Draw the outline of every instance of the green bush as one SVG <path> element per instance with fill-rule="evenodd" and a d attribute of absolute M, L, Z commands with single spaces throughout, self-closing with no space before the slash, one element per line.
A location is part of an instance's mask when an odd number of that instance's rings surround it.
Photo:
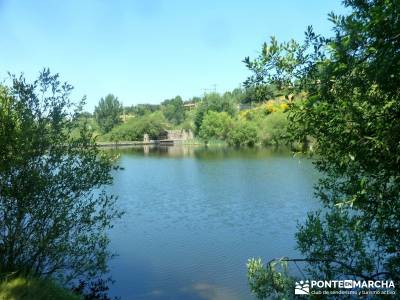
<path fill-rule="evenodd" d="M 42 279 L 26 278 L 19 277 L 8 281 L 0 283 L 0 299 L 27 300 L 51 300 L 55 299 L 62 300 L 81 300 L 84 298 L 70 291 L 59 286 L 55 283 L 48 279 L 46 280 Z"/>
<path fill-rule="evenodd" d="M 109 248 L 109 231 L 114 221 L 122 215 L 114 196 L 108 193 L 106 186 L 113 182 L 111 171 L 118 169 L 113 156 L 100 150 L 96 145 L 91 131 L 85 122 L 81 124 L 74 122 L 81 113 L 83 101 L 76 103 L 69 99 L 73 87 L 59 79 L 58 74 L 51 74 L 47 68 L 39 73 L 38 79 L 30 83 L 22 76 L 9 75 L 10 86 L 0 86 L 0 216 L 0 270 L 1 274 L 31 274 L 36 276 L 53 277 L 65 284 L 80 280 L 89 281 L 104 276 L 107 271 L 108 260 L 113 256 Z M 72 132 L 79 126 L 79 135 L 74 137 Z"/>
<path fill-rule="evenodd" d="M 287 143 L 288 133 L 287 127 L 288 125 L 287 114 L 283 112 L 279 111 L 270 114 L 267 116 L 259 120 L 256 120 L 259 130 L 260 140 L 263 145 L 281 145 Z"/>
<path fill-rule="evenodd" d="M 159 111 L 154 113 L 148 114 L 143 116 L 130 119 L 125 123 L 113 128 L 111 132 L 101 137 L 102 140 L 109 141 L 139 141 L 143 140 L 144 134 L 148 134 L 150 139 L 156 139 L 169 125 L 162 112 Z"/>
<path fill-rule="evenodd" d="M 182 99 L 180 96 L 176 96 L 175 98 L 163 101 L 161 105 L 161 108 L 164 115 L 168 121 L 175 125 L 181 124 L 184 121 L 185 117 L 185 112 Z"/>
<path fill-rule="evenodd" d="M 84 116 L 80 116 L 74 120 L 74 121 L 76 125 L 74 129 L 72 130 L 71 135 L 72 138 L 77 138 L 81 137 L 81 135 L 80 128 L 83 126 L 87 126 L 88 130 L 92 131 L 94 133 L 93 134 L 101 132 L 100 128 L 96 121 L 93 117 L 88 117 L 90 116 L 82 115 Z"/>
<path fill-rule="evenodd" d="M 254 146 L 258 141 L 259 140 L 256 126 L 252 123 L 246 121 L 240 120 L 234 124 L 233 128 L 229 132 L 227 137 L 227 141 L 229 145 L 237 147 L 242 146 Z"/>
<path fill-rule="evenodd" d="M 233 117 L 237 112 L 235 100 L 229 97 L 229 94 L 224 95 L 222 96 L 217 93 L 211 93 L 204 96 L 202 100 L 199 104 L 196 110 L 194 121 L 195 129 L 195 133 L 198 134 L 204 118 L 208 111 L 222 112 L 226 112 Z"/>
<path fill-rule="evenodd" d="M 177 126 L 174 127 L 177 129 L 183 129 L 189 131 L 189 130 L 193 132 L 195 129 L 194 121 L 196 110 L 192 110 L 190 111 L 186 111 L 185 116 L 185 118 L 183 122 Z"/>
<path fill-rule="evenodd" d="M 228 134 L 231 129 L 234 122 L 232 118 L 228 113 L 224 112 L 220 112 L 208 111 L 203 120 L 202 124 L 200 128 L 199 136 L 206 141 L 208 141 L 211 139 L 215 139 L 226 140 Z"/>

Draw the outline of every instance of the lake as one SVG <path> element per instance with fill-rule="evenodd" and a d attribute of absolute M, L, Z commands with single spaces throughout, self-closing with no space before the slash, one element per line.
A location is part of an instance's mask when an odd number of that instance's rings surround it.
<path fill-rule="evenodd" d="M 110 262 L 111 275 L 115 282 L 110 288 L 110 295 L 119 296 L 123 299 L 254 299 L 247 285 L 246 268 L 247 258 L 260 256 L 266 260 L 284 256 L 296 256 L 294 235 L 298 221 L 304 220 L 308 210 L 320 207 L 313 195 L 313 185 L 319 177 L 309 159 L 295 157 L 286 150 L 258 149 L 234 150 L 230 149 L 181 146 L 156 148 L 144 147 L 115 150 L 120 154 L 119 165 L 125 169 L 114 174 L 114 183 L 108 190 L 119 197 L 119 206 L 127 212 L 116 224 L 110 235 L 112 250 L 119 255 Z"/>

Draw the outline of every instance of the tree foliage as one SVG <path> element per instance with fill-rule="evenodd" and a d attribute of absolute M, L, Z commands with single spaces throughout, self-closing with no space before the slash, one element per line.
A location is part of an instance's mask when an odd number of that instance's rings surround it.
<path fill-rule="evenodd" d="M 102 132 L 106 133 L 112 130 L 112 128 L 121 123 L 122 104 L 118 100 L 118 98 L 111 94 L 108 94 L 105 98 L 101 98 L 98 105 L 95 108 L 94 114 L 97 122 Z"/>
<path fill-rule="evenodd" d="M 229 145 L 237 147 L 242 146 L 247 146 L 251 147 L 255 145 L 258 141 L 258 134 L 257 129 L 254 124 L 242 120 L 238 120 L 234 125 L 232 129 L 228 132 L 227 141 Z"/>
<path fill-rule="evenodd" d="M 226 140 L 229 132 L 232 127 L 234 122 L 232 118 L 228 113 L 224 112 L 219 112 L 209 111 L 204 118 L 200 129 L 199 136 L 206 141 L 211 139 L 215 139 Z"/>
<path fill-rule="evenodd" d="M 120 215 L 115 203 L 115 198 L 106 194 L 101 187 L 112 182 L 111 172 L 113 165 L 112 159 L 98 149 L 87 124 L 73 121 L 81 112 L 82 102 L 76 105 L 68 98 L 73 86 L 59 81 L 58 75 L 52 75 L 45 69 L 33 83 L 27 83 L 23 77 L 11 76 L 11 86 L 0 88 L 0 271 L 4 273 L 13 272 L 43 276 L 54 276 L 66 282 L 72 279 L 93 278 L 107 271 L 107 261 L 111 255 L 107 248 L 109 242 L 106 232 L 112 225 L 112 221 Z M 74 136 L 70 133 L 80 125 L 80 135 Z"/>
<path fill-rule="evenodd" d="M 235 114 L 236 110 L 235 103 L 233 99 L 229 97 L 229 95 L 222 96 L 217 93 L 212 93 L 204 95 L 205 96 L 198 106 L 194 120 L 195 128 L 196 135 L 199 131 L 204 117 L 208 111 L 222 112 L 226 112 L 232 116 Z"/>
<path fill-rule="evenodd" d="M 139 141 L 143 140 L 144 134 L 148 134 L 150 139 L 158 139 L 161 134 L 168 128 L 168 123 L 164 116 L 159 110 L 158 112 L 147 114 L 143 116 L 129 119 L 127 122 L 113 128 L 109 133 L 101 138 L 112 141 Z"/>
<path fill-rule="evenodd" d="M 300 140 L 307 136 L 315 138 L 315 166 L 323 175 L 316 188 L 316 193 L 324 206 L 324 210 L 310 213 L 305 223 L 300 226 L 297 235 L 298 247 L 308 263 L 306 269 L 309 275 L 324 279 L 334 279 L 344 275 L 365 279 L 386 279 L 400 281 L 400 163 L 400 75 L 400 8 L 397 1 L 360 0 L 362 1 L 347 0 L 343 3 L 352 10 L 348 16 L 329 15 L 335 34 L 332 38 L 325 38 L 315 34 L 311 28 L 307 29 L 304 45 L 294 42 L 279 44 L 274 38 L 269 45 L 265 44 L 259 57 L 252 61 L 248 58 L 244 61 L 254 74 L 246 82 L 257 87 L 269 82 L 284 87 L 289 91 L 304 90 L 309 94 L 306 100 L 292 102 L 290 112 L 290 127 L 294 138 Z"/>
<path fill-rule="evenodd" d="M 288 263 L 284 258 L 277 260 L 272 260 L 265 266 L 261 259 L 249 259 L 247 264 L 249 285 L 253 293 L 260 299 L 270 298 L 275 299 L 294 299 L 294 289 L 288 289 L 288 287 L 294 287 L 294 281 L 289 274 L 288 267 Z"/>
<path fill-rule="evenodd" d="M 143 116 L 150 113 L 154 112 L 160 109 L 160 105 L 154 104 L 136 104 L 138 105 L 133 105 L 129 107 L 125 107 L 125 113 L 130 114 L 132 114 L 136 116 Z"/>
<path fill-rule="evenodd" d="M 175 125 L 179 124 L 183 122 L 185 118 L 185 112 L 182 99 L 180 96 L 178 96 L 172 99 L 163 101 L 161 105 L 162 105 L 162 111 L 164 115 L 168 121 Z"/>
<path fill-rule="evenodd" d="M 276 112 L 272 113 L 263 118 L 256 120 L 260 129 L 259 130 L 261 136 L 260 139 L 263 145 L 273 145 L 277 146 L 281 144 L 288 144 L 288 126 L 287 113 L 280 111 Z"/>

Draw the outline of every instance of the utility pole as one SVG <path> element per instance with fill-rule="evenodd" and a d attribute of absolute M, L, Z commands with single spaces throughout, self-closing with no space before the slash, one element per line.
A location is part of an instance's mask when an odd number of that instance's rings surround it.
<path fill-rule="evenodd" d="M 219 85 L 215 84 L 212 84 L 211 87 L 213 88 L 204 88 L 202 89 L 203 93 L 203 97 L 204 96 L 209 92 L 211 91 L 212 93 L 216 93 L 217 91 L 217 86 Z"/>
<path fill-rule="evenodd" d="M 209 90 L 209 89 L 204 88 L 202 89 L 203 93 L 203 97 L 207 96 L 206 95 Z"/>

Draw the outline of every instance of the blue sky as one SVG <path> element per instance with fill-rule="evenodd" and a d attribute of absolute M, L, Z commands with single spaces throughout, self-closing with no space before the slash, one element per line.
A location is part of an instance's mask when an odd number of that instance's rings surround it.
<path fill-rule="evenodd" d="M 34 78 L 43 67 L 49 67 L 52 72 L 60 73 L 62 79 L 75 86 L 73 97 L 87 96 L 87 110 L 92 111 L 99 99 L 108 93 L 114 93 L 126 105 L 142 103 L 157 103 L 180 94 L 184 99 L 194 96 L 198 96 L 215 84 L 217 91 L 222 92 L 238 87 L 249 74 L 241 60 L 246 56 L 256 56 L 262 43 L 274 35 L 280 40 L 296 39 L 302 40 L 306 25 L 313 25 L 318 33 L 329 34 L 331 26 L 326 16 L 330 11 L 341 12 L 345 10 L 339 0 L 246 0 L 204 0 L 200 1 L 178 0 L 141 0 L 125 1 L 96 0 L 44 1 L 32 0 L 26 1 L 0 0 L 0 80 L 6 79 L 8 71 L 12 73 L 23 73 L 30 79 Z"/>

